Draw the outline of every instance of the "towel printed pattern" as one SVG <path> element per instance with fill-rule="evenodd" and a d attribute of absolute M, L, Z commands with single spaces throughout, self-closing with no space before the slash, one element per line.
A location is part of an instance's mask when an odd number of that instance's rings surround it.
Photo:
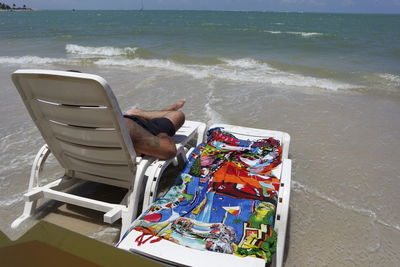
<path fill-rule="evenodd" d="M 272 138 L 255 141 L 241 140 L 219 128 L 209 130 L 207 143 L 199 145 L 194 151 L 184 170 L 177 179 L 176 184 L 168 191 L 164 197 L 154 202 L 146 212 L 133 222 L 130 229 L 143 232 L 143 236 L 137 239 L 138 243 L 143 242 L 144 235 L 152 235 L 192 248 L 245 256 L 255 256 L 270 261 L 271 255 L 275 252 L 277 235 L 273 228 L 275 213 L 277 194 L 279 190 L 279 180 L 272 175 L 272 170 L 281 163 L 281 147 L 279 141 Z M 151 241 L 156 243 L 157 239 Z"/>

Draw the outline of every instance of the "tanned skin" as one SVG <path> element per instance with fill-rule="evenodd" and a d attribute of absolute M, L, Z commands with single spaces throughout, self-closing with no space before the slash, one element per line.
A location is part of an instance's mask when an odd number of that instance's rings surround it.
<path fill-rule="evenodd" d="M 175 143 L 172 138 L 165 133 L 161 133 L 155 136 L 129 118 L 123 118 L 128 128 L 135 150 L 137 154 L 143 154 L 155 157 L 164 160 L 170 159 L 176 156 L 177 153 Z M 141 117 L 145 119 L 161 118 L 163 117 L 168 119 L 174 124 L 176 131 L 182 126 L 185 120 L 185 116 L 183 112 L 179 110 L 186 103 L 185 99 L 182 99 L 163 110 L 157 111 L 147 111 L 134 107 L 128 110 L 125 114 Z"/>

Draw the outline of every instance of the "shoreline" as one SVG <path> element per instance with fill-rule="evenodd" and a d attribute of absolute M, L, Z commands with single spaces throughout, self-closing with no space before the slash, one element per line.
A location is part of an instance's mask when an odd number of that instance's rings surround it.
<path fill-rule="evenodd" d="M 355 96 L 343 94 L 315 95 L 297 91 L 276 91 L 269 89 L 258 94 L 254 87 L 249 93 L 254 99 L 259 98 L 264 105 L 241 102 L 240 98 L 236 97 L 237 91 L 228 93 L 225 89 L 230 87 L 217 82 L 212 85 L 192 79 L 147 69 L 136 72 L 124 69 L 97 67 L 85 67 L 81 71 L 98 74 L 107 80 L 115 94 L 122 110 L 136 103 L 145 109 L 163 107 L 178 96 L 186 98 L 188 102 L 184 109 L 188 119 L 212 123 L 223 122 L 238 125 L 290 132 L 292 138 L 290 157 L 294 159 L 289 236 L 290 248 L 287 260 L 288 265 L 296 263 L 307 265 L 311 259 L 296 257 L 309 249 L 303 244 L 313 244 L 308 248 L 315 252 L 321 246 L 326 252 L 318 254 L 317 260 L 324 263 L 326 253 L 336 255 L 335 246 L 341 246 L 345 249 L 352 249 L 352 257 L 363 254 L 365 246 L 380 246 L 379 255 L 390 261 L 386 256 L 393 252 L 390 245 L 400 240 L 394 214 L 386 213 L 387 199 L 397 199 L 398 181 L 389 177 L 396 177 L 396 159 L 400 154 L 396 149 L 399 143 L 396 134 L 400 127 L 397 117 L 400 100 L 367 94 Z M 19 101 L 9 78 L 10 69 L 1 68 L 0 77 L 4 78 L 6 91 L 3 105 L 9 115 L 3 126 L 11 134 L 0 144 L 8 147 L 2 160 L 11 169 L 2 171 L 10 185 L 6 189 L 18 199 L 26 189 L 31 163 L 38 149 L 43 142 L 23 108 L 11 104 Z M 112 245 L 118 235 L 118 225 L 108 225 L 101 222 L 101 215 L 69 205 L 53 205 L 49 214 L 44 209 L 39 218 Z M 1 230 L 8 235 L 10 222 L 21 214 L 23 206 L 21 200 L 2 207 Z M 338 236 L 361 235 L 363 240 L 347 240 L 345 245 Z M 381 260 L 374 252 L 369 252 L 368 264 L 373 264 Z M 165 95 L 163 86 L 169 86 L 168 95 L 162 99 L 153 99 L 149 95 Z M 371 200 L 368 193 L 372 187 L 382 197 Z M 309 229 L 317 229 L 325 238 L 321 239 Z M 53 177 L 55 170 L 49 164 L 50 170 L 45 177 Z M 318 214 L 318 219 L 308 219 L 310 214 Z M 201 100 L 198 95 L 211 96 Z M 341 175 L 336 174 L 339 165 Z M 9 129 L 8 124 L 13 125 L 14 129 Z M 338 264 L 345 263 L 337 258 Z M 22 127 L 15 127 L 23 121 Z M 24 227 L 35 223 L 30 221 Z M 377 182 L 376 176 L 382 177 Z"/>

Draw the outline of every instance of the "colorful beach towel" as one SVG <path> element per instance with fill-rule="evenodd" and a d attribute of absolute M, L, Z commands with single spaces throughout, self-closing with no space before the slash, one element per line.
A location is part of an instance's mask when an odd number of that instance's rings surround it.
<path fill-rule="evenodd" d="M 136 220 L 132 224 L 130 230 L 134 229 L 144 234 L 135 240 L 139 245 L 147 241 L 156 242 L 162 238 L 178 244 L 196 249 L 205 250 L 242 256 L 252 256 L 262 258 L 270 262 L 271 256 L 275 251 L 277 235 L 273 229 L 277 196 L 279 189 L 279 180 L 271 174 L 272 169 L 281 164 L 281 147 L 279 141 L 272 138 L 255 141 L 241 140 L 219 128 L 209 130 L 207 143 L 199 145 L 192 154 L 185 168 L 176 181 L 175 185 L 161 198 L 156 201 Z"/>

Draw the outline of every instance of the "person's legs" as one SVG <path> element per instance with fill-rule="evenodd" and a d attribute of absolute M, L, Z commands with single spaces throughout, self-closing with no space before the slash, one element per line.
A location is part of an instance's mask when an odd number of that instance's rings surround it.
<path fill-rule="evenodd" d="M 185 99 L 182 99 L 171 105 L 170 106 L 163 110 L 157 111 L 148 111 L 142 110 L 136 107 L 133 107 L 125 113 L 126 115 L 135 116 L 148 120 L 150 120 L 158 118 L 166 118 L 170 120 L 174 126 L 176 131 L 177 130 L 183 125 L 185 120 L 185 116 L 183 112 L 178 110 L 184 105 L 186 101 Z"/>
<path fill-rule="evenodd" d="M 166 108 L 163 110 L 170 111 L 177 111 L 181 108 L 183 107 L 186 102 L 186 99 L 182 99 L 180 100 Z"/>
<path fill-rule="evenodd" d="M 176 131 L 180 128 L 181 128 L 185 121 L 185 116 L 183 112 L 181 111 L 172 111 L 168 113 L 163 117 L 169 119 L 173 124 L 175 128 L 175 132 Z"/>
<path fill-rule="evenodd" d="M 143 110 L 135 106 L 130 109 L 124 113 L 127 115 L 137 116 L 148 120 L 155 118 L 160 118 L 165 117 L 168 113 L 172 112 L 177 111 L 181 108 L 182 108 L 186 101 L 185 99 L 182 99 L 162 110 L 158 110 L 150 111 Z"/>
<path fill-rule="evenodd" d="M 123 118 L 127 126 L 130 136 L 132 140 L 135 151 L 138 155 L 144 154 L 156 157 L 160 159 L 169 159 L 175 157 L 177 152 L 175 144 L 172 138 L 165 133 L 159 133 L 158 135 L 154 135 L 145 129 L 134 121 L 128 118 Z"/>

